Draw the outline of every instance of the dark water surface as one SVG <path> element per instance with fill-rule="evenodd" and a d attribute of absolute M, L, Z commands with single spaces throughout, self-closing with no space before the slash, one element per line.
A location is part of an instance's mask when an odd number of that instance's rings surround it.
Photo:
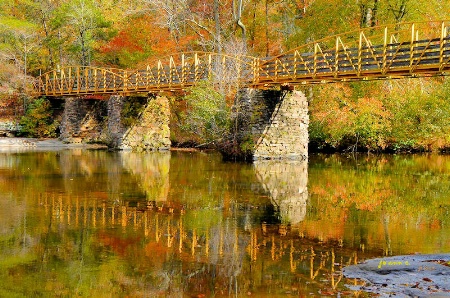
<path fill-rule="evenodd" d="M 450 157 L 434 155 L 406 156 L 311 156 L 308 162 L 263 161 L 252 164 L 223 163 L 217 153 L 145 153 L 66 150 L 54 152 L 0 152 L 0 297 L 86 297 L 209 297 L 213 296 L 266 297 L 360 295 L 365 293 L 351 291 L 345 285 L 359 283 L 342 277 L 341 270 L 343 266 L 376 257 L 417 253 L 450 253 Z"/>

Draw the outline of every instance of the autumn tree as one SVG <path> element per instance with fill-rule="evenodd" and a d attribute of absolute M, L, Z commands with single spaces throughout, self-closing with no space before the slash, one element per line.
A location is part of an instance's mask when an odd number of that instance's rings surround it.
<path fill-rule="evenodd" d="M 388 3 L 389 11 L 393 16 L 396 24 L 400 23 L 405 17 L 409 11 L 410 7 L 408 5 L 410 1 L 411 0 L 391 0 L 386 2 Z"/>
<path fill-rule="evenodd" d="M 110 25 L 104 18 L 98 3 L 93 0 L 75 0 L 64 3 L 58 10 L 53 22 L 58 31 L 62 36 L 66 46 L 69 51 L 81 65 L 90 65 L 92 60 L 95 42 L 104 38 L 105 34 L 104 30 L 110 26 Z"/>
<path fill-rule="evenodd" d="M 42 62 L 41 68 L 52 68 L 56 67 L 56 55 L 58 47 L 56 46 L 61 42 L 58 39 L 58 34 L 56 34 L 52 25 L 52 20 L 57 7 L 56 2 L 49 0 L 38 0 L 30 4 L 30 11 L 29 15 L 34 21 L 36 28 L 41 28 L 41 36 L 42 48 L 46 50 L 47 54 L 42 56 L 46 58 L 40 61 Z"/>
<path fill-rule="evenodd" d="M 30 137 L 56 137 L 56 130 L 59 125 L 58 121 L 54 119 L 52 112 L 51 105 L 47 99 L 43 98 L 39 98 L 32 102 L 27 109 L 25 115 L 21 118 L 20 123 L 22 127 L 21 133 L 25 136 Z"/>
<path fill-rule="evenodd" d="M 235 20 L 237 27 L 241 30 L 241 34 L 243 42 L 246 43 L 247 39 L 247 31 L 246 27 L 243 22 L 242 18 L 243 10 L 243 0 L 233 0 L 232 5 L 234 22 Z"/>
<path fill-rule="evenodd" d="M 34 55 L 34 52 L 38 45 L 37 35 L 35 32 L 35 27 L 31 23 L 14 18 L 2 18 L 0 26 L 0 60 L 5 63 L 4 69 L 7 73 L 11 70 L 14 75 L 5 77 L 3 82 L 0 82 L 1 85 L 9 86 L 7 90 L 11 93 L 17 93 L 16 97 L 22 101 L 23 107 L 25 110 L 28 100 L 27 92 L 29 92 L 31 79 L 28 73 L 28 68 L 30 56 Z"/>
<path fill-rule="evenodd" d="M 210 145 L 222 139 L 228 130 L 229 124 L 229 108 L 226 103 L 224 95 L 216 91 L 210 82 L 203 82 L 198 85 L 189 89 L 186 97 L 185 97 L 187 104 L 187 113 L 182 117 L 184 130 L 194 134 L 200 142 L 206 143 L 203 145 Z"/>
<path fill-rule="evenodd" d="M 167 29 L 170 36 L 177 42 L 186 32 L 186 27 L 185 21 L 190 19 L 190 13 L 189 4 L 187 0 L 146 0 L 146 3 L 148 3 L 150 9 L 154 11 L 159 17 L 157 21 L 157 24 Z"/>

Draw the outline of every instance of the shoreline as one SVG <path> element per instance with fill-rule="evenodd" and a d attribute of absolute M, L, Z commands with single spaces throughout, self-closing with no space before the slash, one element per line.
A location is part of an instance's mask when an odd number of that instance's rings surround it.
<path fill-rule="evenodd" d="M 70 144 L 64 143 L 60 140 L 51 138 L 51 139 L 26 138 L 6 137 L 0 137 L 0 150 L 11 149 L 41 150 L 52 150 L 75 149 L 107 149 L 107 145 L 91 144 Z"/>
<path fill-rule="evenodd" d="M 109 149 L 107 145 L 99 144 L 73 143 L 65 143 L 56 138 L 41 139 L 37 138 L 11 137 L 0 137 L 0 151 L 22 150 L 31 151 L 42 151 L 55 150 L 78 149 L 101 150 L 107 150 Z M 172 147 L 168 151 L 195 152 L 199 152 L 203 150 L 195 148 Z"/>

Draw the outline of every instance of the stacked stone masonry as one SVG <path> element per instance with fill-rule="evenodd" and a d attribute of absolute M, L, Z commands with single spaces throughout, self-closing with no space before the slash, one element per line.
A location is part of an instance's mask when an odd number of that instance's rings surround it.
<path fill-rule="evenodd" d="M 99 142 L 102 138 L 103 128 L 103 119 L 106 114 L 106 107 L 105 103 L 101 101 L 85 100 L 81 100 L 75 97 L 70 97 L 65 99 L 64 110 L 60 127 L 60 139 L 67 143 Z"/>
<path fill-rule="evenodd" d="M 125 132 L 121 145 L 118 147 L 121 149 L 130 149 L 139 151 L 162 150 L 169 150 L 171 145 L 169 124 L 170 112 L 169 100 L 165 97 L 157 97 L 154 99 L 150 99 L 150 100 L 136 123 Z"/>
<path fill-rule="evenodd" d="M 113 95 L 106 101 L 91 101 L 80 98 L 66 98 L 63 117 L 60 129 L 61 132 L 60 139 L 67 143 L 89 143 L 96 142 L 108 144 L 109 147 L 119 149 L 127 149 L 139 151 L 148 150 L 166 150 L 170 149 L 170 139 L 169 122 L 170 112 L 168 99 L 164 97 L 149 98 L 144 110 L 138 117 L 140 117 L 132 127 L 125 127 L 122 122 L 122 111 L 127 98 L 120 95 Z"/>
<path fill-rule="evenodd" d="M 242 151 L 251 151 L 251 156 L 254 160 L 263 159 L 307 159 L 308 153 L 308 127 L 309 123 L 307 99 L 303 93 L 296 91 L 269 91 L 249 89 L 244 89 L 239 92 L 232 117 L 237 125 L 237 130 L 233 133 Z M 127 98 L 119 95 L 112 95 L 108 101 L 91 101 L 80 98 L 66 98 L 64 112 L 61 127 L 61 139 L 68 143 L 90 143 L 94 142 L 107 143 L 110 147 L 120 149 L 130 149 L 139 151 L 158 150 L 170 150 L 170 132 L 169 127 L 170 109 L 168 99 L 164 97 L 148 98 L 147 104 L 135 124 L 130 127 L 125 127 L 122 122 L 122 111 Z"/>
<path fill-rule="evenodd" d="M 238 99 L 239 107 L 235 111 L 240 110 L 236 114 L 239 119 L 240 126 L 238 134 L 241 141 L 251 139 L 253 143 L 253 159 L 306 159 L 308 156 L 308 128 L 309 122 L 307 98 L 302 92 L 296 91 L 269 91 L 249 89 L 245 89 L 240 92 Z"/>

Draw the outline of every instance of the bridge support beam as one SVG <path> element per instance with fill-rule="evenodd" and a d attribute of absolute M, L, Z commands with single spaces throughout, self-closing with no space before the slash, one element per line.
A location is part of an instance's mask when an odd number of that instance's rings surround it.
<path fill-rule="evenodd" d="M 309 123 L 307 99 L 303 93 L 298 91 L 287 91 L 244 89 L 239 92 L 234 108 L 233 119 L 235 125 L 234 133 L 229 137 L 230 143 L 226 145 L 223 153 L 226 158 L 240 158 L 257 160 L 260 159 L 294 159 L 296 160 L 307 159 L 308 155 L 308 127 Z"/>

